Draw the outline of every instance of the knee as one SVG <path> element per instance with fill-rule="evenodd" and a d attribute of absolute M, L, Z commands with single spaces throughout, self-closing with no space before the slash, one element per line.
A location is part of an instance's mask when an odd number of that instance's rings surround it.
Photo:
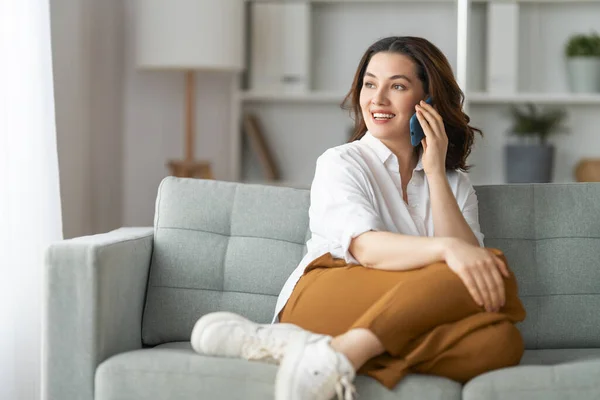
<path fill-rule="evenodd" d="M 487 368 L 488 370 L 508 367 L 518 365 L 524 352 L 524 343 L 520 332 L 513 323 L 506 321 L 490 327 L 493 331 L 489 336 L 487 344 L 480 354 L 485 354 Z"/>

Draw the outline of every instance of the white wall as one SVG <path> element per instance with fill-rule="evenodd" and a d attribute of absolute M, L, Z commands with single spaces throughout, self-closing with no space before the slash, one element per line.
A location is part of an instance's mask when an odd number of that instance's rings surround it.
<path fill-rule="evenodd" d="M 107 231 L 121 226 L 122 202 L 122 145 L 121 116 L 123 108 L 122 93 L 124 24 L 123 19 L 123 4 L 121 0 L 88 1 L 51 0 L 51 23 L 56 114 L 64 235 L 67 238 Z"/>
<path fill-rule="evenodd" d="M 124 104 L 123 100 L 124 30 L 125 32 L 124 4 L 123 0 L 92 1 L 91 22 L 92 30 L 90 50 L 91 77 L 90 102 L 91 187 L 92 226 L 95 233 L 108 231 L 120 227 L 122 223 L 123 147 L 122 128 Z"/>
<path fill-rule="evenodd" d="M 89 29 L 90 23 L 90 7 L 87 0 L 74 1 L 60 0 L 51 0 L 51 24 L 55 102 L 60 175 L 64 234 L 66 238 L 92 233 L 92 219 L 91 166 L 89 161 L 91 154 L 90 113 L 90 43 L 91 33 Z"/>

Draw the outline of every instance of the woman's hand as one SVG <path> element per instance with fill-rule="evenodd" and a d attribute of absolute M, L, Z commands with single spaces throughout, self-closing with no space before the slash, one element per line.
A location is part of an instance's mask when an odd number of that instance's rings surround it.
<path fill-rule="evenodd" d="M 502 275 L 507 278 L 510 276 L 507 266 L 502 260 L 487 249 L 473 245 L 459 239 L 449 239 L 444 258 L 449 267 L 459 276 L 466 286 L 469 292 L 477 304 L 485 307 L 486 311 L 497 312 L 505 303 L 505 287 Z"/>
<path fill-rule="evenodd" d="M 446 177 L 446 171 L 445 164 L 448 145 L 448 139 L 442 118 L 435 108 L 424 101 L 422 101 L 415 106 L 417 117 L 422 127 L 426 137 L 422 140 L 423 150 L 424 150 L 422 158 L 423 167 L 425 172 L 428 177 L 441 176 Z"/>

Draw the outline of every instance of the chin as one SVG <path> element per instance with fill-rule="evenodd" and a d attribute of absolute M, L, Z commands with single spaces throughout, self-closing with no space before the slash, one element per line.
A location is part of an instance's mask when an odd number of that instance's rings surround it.
<path fill-rule="evenodd" d="M 375 137 L 379 139 L 390 139 L 398 136 L 399 128 L 391 126 L 378 126 L 376 125 L 371 127 L 367 126 L 367 128 L 371 134 Z"/>

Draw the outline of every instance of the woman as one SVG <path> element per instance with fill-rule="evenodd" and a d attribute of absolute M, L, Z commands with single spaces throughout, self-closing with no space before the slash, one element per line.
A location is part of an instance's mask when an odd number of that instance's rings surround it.
<path fill-rule="evenodd" d="M 192 334 L 192 345 L 198 353 L 281 363 L 276 380 L 276 399 L 328 399 L 344 391 L 352 397 L 352 382 L 356 372 L 371 376 L 391 389 L 409 372 L 443 376 L 461 382 L 492 369 L 518 364 L 523 352 L 523 339 L 513 323 L 524 320 L 525 312 L 517 295 L 516 282 L 499 250 L 484 248 L 479 225 L 477 196 L 465 172 L 476 129 L 468 125 L 470 118 L 461 111 L 464 97 L 442 52 L 427 40 L 414 37 L 388 37 L 373 44 L 363 56 L 346 100 L 355 121 L 355 133 L 350 143 L 330 149 L 319 157 L 311 190 L 310 225 L 312 236 L 307 244 L 308 253 L 286 283 L 279 297 L 275 315 L 281 324 L 257 325 L 231 313 L 215 313 L 199 319 Z M 426 136 L 415 148 L 410 141 L 409 119 L 415 112 Z M 423 102 L 430 96 L 433 106 Z"/>

